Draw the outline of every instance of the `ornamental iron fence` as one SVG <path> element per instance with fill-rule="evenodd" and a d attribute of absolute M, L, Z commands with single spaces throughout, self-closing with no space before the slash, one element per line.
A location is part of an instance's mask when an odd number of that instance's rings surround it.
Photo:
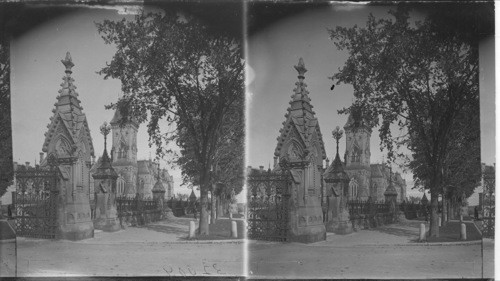
<path fill-rule="evenodd" d="M 184 201 L 180 199 L 171 198 L 171 199 L 167 201 L 167 207 L 171 209 L 174 216 L 179 217 L 184 216 L 188 214 L 194 213 L 195 206 L 198 205 L 193 202 L 188 201 L 188 200 Z M 199 210 L 196 211 L 199 213 Z"/>
<path fill-rule="evenodd" d="M 483 189 L 482 210 L 483 214 L 482 223 L 482 231 L 483 237 L 494 238 L 495 226 L 495 168 L 491 166 L 486 166 L 483 172 Z"/>
<path fill-rule="evenodd" d="M 361 200 L 355 199 L 357 200 L 350 200 L 348 203 L 348 210 L 351 218 L 352 217 L 360 215 L 368 215 L 372 214 L 373 215 L 379 213 L 389 213 L 390 211 L 390 205 L 384 202 L 379 202 L 367 200 Z"/>
<path fill-rule="evenodd" d="M 16 221 L 15 225 L 16 229 L 16 235 L 22 237 L 27 237 L 51 239 L 56 238 L 57 232 L 57 201 L 58 192 L 57 188 L 58 176 L 56 170 L 43 170 L 38 167 L 34 168 L 27 168 L 21 165 L 15 173 L 16 191 L 12 193 L 12 199 Z"/>
<path fill-rule="evenodd" d="M 249 191 L 248 196 L 248 238 L 258 240 L 277 241 L 288 242 L 288 232 L 289 228 L 288 221 L 288 206 L 290 195 L 290 190 L 292 181 L 288 171 L 277 172 L 273 172 L 269 171 L 256 172 L 249 175 L 247 182 Z"/>
<path fill-rule="evenodd" d="M 403 201 L 399 206 L 399 210 L 405 214 L 405 218 L 410 220 L 412 219 L 423 218 L 421 217 L 427 218 L 430 213 L 430 206 L 427 204 L 418 203 L 412 202 L 407 202 Z"/>
<path fill-rule="evenodd" d="M 153 222 L 158 221 L 162 219 L 162 210 L 158 204 L 158 201 L 148 197 L 141 197 L 138 193 L 135 197 L 121 196 L 116 198 L 117 215 L 122 225 L 125 223 L 129 223 L 131 226 L 144 225 Z"/>

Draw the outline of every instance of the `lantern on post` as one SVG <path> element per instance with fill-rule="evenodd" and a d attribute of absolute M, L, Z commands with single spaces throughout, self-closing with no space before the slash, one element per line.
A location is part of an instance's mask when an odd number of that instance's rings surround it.
<path fill-rule="evenodd" d="M 96 218 L 94 221 L 94 228 L 110 232 L 119 230 L 121 227 L 117 216 L 116 197 L 116 183 L 118 176 L 111 164 L 111 161 L 108 155 L 106 146 L 107 146 L 106 140 L 111 128 L 106 121 L 100 128 L 101 135 L 102 133 L 104 137 L 104 150 L 100 165 L 97 167 L 96 172 L 91 176 L 94 178 L 94 182 L 96 194 Z"/>
<path fill-rule="evenodd" d="M 323 177 L 327 187 L 326 193 L 327 199 L 327 207 L 325 223 L 327 231 L 342 234 L 347 234 L 352 232 L 352 226 L 349 220 L 349 216 L 347 204 L 347 198 L 349 182 L 349 178 L 347 174 L 344 170 L 343 165 L 340 159 L 338 144 L 343 135 L 343 131 L 337 126 L 335 130 L 332 133 L 333 137 L 336 141 L 336 155 L 334 160 L 330 166 L 326 170 Z"/>

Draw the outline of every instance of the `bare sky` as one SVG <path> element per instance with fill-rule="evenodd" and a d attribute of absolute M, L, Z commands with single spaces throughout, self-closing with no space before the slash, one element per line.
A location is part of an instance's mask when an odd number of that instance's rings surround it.
<path fill-rule="evenodd" d="M 369 7 L 365 5 L 335 5 L 323 7 L 286 18 L 262 28 L 248 39 L 248 64 L 252 68 L 251 81 L 248 88 L 250 99 L 248 114 L 249 133 L 247 147 L 247 164 L 255 167 L 272 165 L 278 134 L 281 127 L 297 78 L 297 73 L 293 66 L 297 64 L 300 57 L 304 59 L 305 65 L 308 71 L 305 75 L 305 79 L 322 133 L 328 158 L 332 160 L 335 154 L 335 144 L 331 132 L 338 126 L 343 127 L 347 120 L 347 115 L 339 115 L 337 111 L 350 105 L 354 97 L 352 85 L 337 85 L 333 91 L 329 89 L 333 82 L 328 78 L 342 66 L 347 58 L 347 53 L 338 51 L 329 37 L 327 29 L 333 29 L 337 26 L 351 27 L 355 25 L 364 26 L 370 12 L 377 18 L 388 17 L 388 7 Z M 494 161 L 494 126 L 488 123 L 487 130 L 483 133 L 482 152 L 483 161 L 491 165 Z M 386 152 L 380 152 L 380 141 L 377 127 L 372 132 L 371 143 L 371 163 L 381 163 Z M 411 173 L 403 171 L 402 175 L 408 182 L 408 196 L 422 194 L 409 189 L 413 186 Z M 494 91 L 490 91 L 485 97 L 481 96 L 483 105 L 491 105 Z M 491 115 L 495 108 L 491 107 L 483 111 L 485 118 L 495 119 Z M 345 137 L 340 141 L 339 150 L 342 159 L 345 149 Z M 493 60 L 490 59 L 488 67 L 492 67 Z M 490 75 L 487 79 L 493 79 Z"/>

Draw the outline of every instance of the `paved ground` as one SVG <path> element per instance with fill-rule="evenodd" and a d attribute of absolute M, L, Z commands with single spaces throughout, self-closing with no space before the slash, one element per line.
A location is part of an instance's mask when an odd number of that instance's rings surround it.
<path fill-rule="evenodd" d="M 483 244 L 479 241 L 460 244 L 454 243 L 441 243 L 429 244 L 416 242 L 419 222 L 413 222 L 408 224 L 390 225 L 370 230 L 363 230 L 347 235 L 328 234 L 326 241 L 310 244 L 290 243 L 286 244 L 255 241 L 249 242 L 249 276 L 256 278 L 381 278 L 409 278 L 413 279 L 430 278 L 483 278 L 483 260 L 482 253 L 484 253 L 484 278 L 493 277 L 493 256 L 494 246 L 493 239 Z M 484 252 L 480 251 L 483 245 Z"/>
<path fill-rule="evenodd" d="M 22 277 L 41 276 L 241 276 L 243 272 L 243 245 L 242 240 L 229 240 L 212 243 L 186 240 L 188 231 L 189 219 L 176 219 L 169 222 L 163 222 L 140 228 L 133 227 L 113 233 L 97 232 L 94 238 L 75 242 L 69 241 L 54 241 L 38 239 L 18 238 L 18 276 Z"/>
<path fill-rule="evenodd" d="M 483 266 L 484 278 L 494 278 L 495 274 L 494 255 L 495 249 L 494 243 L 494 239 L 492 239 L 484 238 L 482 242 L 483 248 Z"/>
<path fill-rule="evenodd" d="M 0 241 L 0 277 L 15 277 L 16 271 L 15 273 L 16 267 L 16 246 L 15 241 Z"/>
<path fill-rule="evenodd" d="M 326 241 L 310 244 L 290 243 L 289 244 L 249 241 L 249 257 L 248 270 L 250 278 L 397 278 L 492 278 L 494 271 L 494 239 L 473 242 L 425 244 L 416 242 L 420 221 L 406 224 L 390 225 L 370 230 L 364 230 L 347 235 L 328 234 Z M 17 253 L 18 277 L 62 276 L 242 276 L 244 268 L 244 246 L 241 240 L 211 241 L 190 241 L 186 239 L 190 219 L 178 218 L 167 222 L 162 222 L 140 228 L 131 227 L 114 233 L 96 232 L 95 238 L 76 242 L 18 238 Z M 8 276 L 10 271 L 14 275 L 15 264 L 4 263 L 2 258 L 1 276 Z M 14 243 L 0 244 L 3 258 L 5 252 L 15 253 Z"/>

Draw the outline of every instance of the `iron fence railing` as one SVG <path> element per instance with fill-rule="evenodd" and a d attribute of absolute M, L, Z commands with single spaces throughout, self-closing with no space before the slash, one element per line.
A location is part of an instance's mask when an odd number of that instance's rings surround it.
<path fill-rule="evenodd" d="M 399 210 L 405 214 L 406 219 L 427 218 L 427 217 L 430 213 L 430 206 L 427 204 L 408 202 L 403 201 L 399 206 Z"/>
<path fill-rule="evenodd" d="M 158 201 L 148 197 L 142 197 L 138 195 L 134 197 L 121 196 L 116 198 L 117 215 L 121 222 L 127 222 L 133 225 L 144 225 L 148 223 L 157 221 L 161 220 L 163 210 L 161 208 Z"/>
<path fill-rule="evenodd" d="M 389 204 L 383 202 L 379 202 L 367 200 L 361 200 L 355 199 L 357 200 L 350 200 L 348 203 L 348 210 L 351 217 L 355 217 L 361 215 L 372 215 L 380 213 L 389 213 L 390 209 Z"/>

